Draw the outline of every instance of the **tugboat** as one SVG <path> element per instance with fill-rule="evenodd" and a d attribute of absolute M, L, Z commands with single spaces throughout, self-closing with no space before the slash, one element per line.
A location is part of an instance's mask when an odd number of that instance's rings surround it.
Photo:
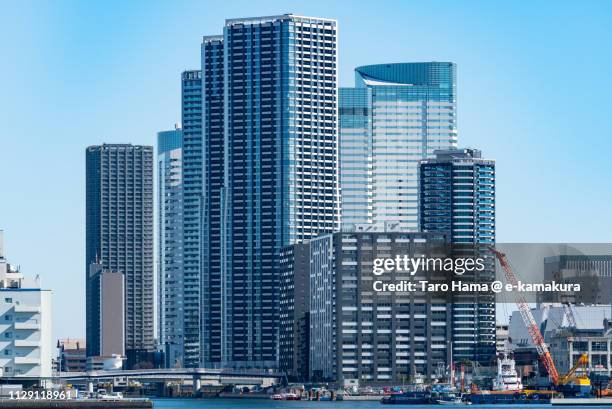
<path fill-rule="evenodd" d="M 489 391 L 472 391 L 469 398 L 471 403 L 476 404 L 546 404 L 550 403 L 550 399 L 554 395 L 554 391 L 538 391 L 524 390 L 521 379 L 516 370 L 515 365 L 515 361 L 505 354 L 501 354 L 498 358 L 498 369 L 497 374 L 493 382 L 493 388 Z"/>
<path fill-rule="evenodd" d="M 515 360 L 509 358 L 508 355 L 502 353 L 498 358 L 497 365 L 498 369 L 496 378 L 493 381 L 493 391 L 519 391 L 523 390 L 521 379 L 518 375 L 515 366 Z"/>

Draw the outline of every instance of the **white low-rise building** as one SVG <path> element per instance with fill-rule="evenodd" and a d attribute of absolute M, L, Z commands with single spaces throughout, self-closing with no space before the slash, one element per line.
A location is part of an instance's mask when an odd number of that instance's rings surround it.
<path fill-rule="evenodd" d="M 41 289 L 38 277 L 34 279 L 25 278 L 18 268 L 9 264 L 4 257 L 2 230 L 0 233 L 0 380 L 21 378 L 34 379 L 50 378 L 52 374 L 53 349 L 51 323 L 51 291 Z"/>

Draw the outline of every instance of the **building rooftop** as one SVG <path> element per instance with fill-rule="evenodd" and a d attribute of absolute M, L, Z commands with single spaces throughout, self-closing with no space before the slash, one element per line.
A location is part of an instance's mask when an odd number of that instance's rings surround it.
<path fill-rule="evenodd" d="M 277 21 L 292 20 L 296 20 L 321 22 L 328 22 L 336 24 L 338 22 L 333 19 L 316 17 L 302 16 L 288 13 L 286 14 L 269 16 L 253 17 L 238 18 L 228 19 L 225 20 L 225 25 L 230 26 L 236 24 L 252 24 L 271 23 Z"/>
<path fill-rule="evenodd" d="M 421 62 L 401 63 L 379 64 L 362 66 L 355 68 L 355 77 L 356 87 L 371 86 L 419 86 L 436 87 L 450 89 L 454 84 L 455 71 L 456 67 L 454 63 L 450 62 L 437 62 Z"/>
<path fill-rule="evenodd" d="M 147 150 L 151 150 L 154 148 L 149 145 L 133 145 L 129 143 L 122 144 L 120 143 L 104 143 L 101 145 L 92 145 L 87 147 L 87 151 L 93 151 L 107 149 L 120 149 L 133 148 L 136 150 L 142 149 Z"/>
<path fill-rule="evenodd" d="M 18 266 L 9 264 L 5 258 L 3 248 L 3 231 L 0 230 L 0 290 L 40 290 L 40 280 L 38 276 L 32 278 L 24 277 Z"/>
<path fill-rule="evenodd" d="M 608 320 L 612 319 L 612 305 L 604 305 L 580 306 L 571 305 L 570 307 L 575 318 L 577 330 L 595 330 L 600 331 L 604 330 L 604 319 Z M 531 310 L 537 324 L 542 328 L 543 317 L 546 321 L 543 333 L 544 336 L 552 331 L 565 328 L 570 328 L 569 318 L 562 306 L 553 306 L 549 308 L 547 316 L 544 313 L 544 309 L 540 308 L 536 308 Z M 514 310 L 509 323 L 509 333 L 513 347 L 533 347 L 531 339 L 521 317 L 520 312 Z"/>
<path fill-rule="evenodd" d="M 421 160 L 421 163 L 453 162 L 472 161 L 477 161 L 480 163 L 494 163 L 494 160 L 482 158 L 482 153 L 480 150 L 471 148 L 452 148 L 454 149 L 436 150 L 433 152 L 436 157 Z"/>
<path fill-rule="evenodd" d="M 86 341 L 83 339 L 73 339 L 67 338 L 65 339 L 59 339 L 57 342 L 57 348 L 61 348 L 65 350 L 82 350 L 86 349 Z"/>

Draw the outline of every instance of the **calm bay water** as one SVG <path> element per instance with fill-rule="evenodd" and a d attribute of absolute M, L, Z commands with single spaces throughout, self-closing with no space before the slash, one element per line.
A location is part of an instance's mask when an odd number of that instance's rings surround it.
<path fill-rule="evenodd" d="M 247 409 L 251 408 L 288 409 L 350 409 L 354 408 L 361 409 L 380 409 L 392 407 L 403 408 L 426 409 L 430 409 L 441 406 L 429 405 L 383 405 L 375 401 L 325 401 L 321 402 L 313 401 L 277 401 L 262 399 L 154 399 L 154 409 Z M 509 406 L 501 405 L 472 405 L 458 407 L 466 407 L 482 409 L 501 409 Z M 552 405 L 511 405 L 510 407 L 517 409 L 528 408 L 552 408 Z M 610 406 L 591 406 L 588 408 L 610 408 Z M 565 406 L 562 408 L 572 408 L 572 406 Z M 458 406 L 448 406 L 450 408 Z"/>
<path fill-rule="evenodd" d="M 365 401 L 349 402 L 337 401 L 339 402 L 321 401 L 276 401 L 269 399 L 224 399 L 154 399 L 154 409 L 197 409 L 201 408 L 206 409 L 246 409 L 250 408 L 289 409 L 330 409 L 343 408 L 347 409 L 354 408 L 365 409 L 376 408 L 381 409 L 382 405 L 378 402 L 369 402 Z"/>

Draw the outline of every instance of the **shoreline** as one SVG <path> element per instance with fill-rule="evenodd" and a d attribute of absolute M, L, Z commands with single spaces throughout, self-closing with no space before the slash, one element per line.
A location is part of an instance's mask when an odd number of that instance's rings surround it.
<path fill-rule="evenodd" d="M 113 408 L 120 409 L 153 408 L 153 401 L 150 399 L 131 399 L 109 400 L 79 399 L 75 399 L 55 400 L 51 399 L 47 400 L 43 399 L 20 399 L 0 398 L 0 408 L 15 409 L 72 409 L 76 408 L 95 409 L 108 409 Z"/>

